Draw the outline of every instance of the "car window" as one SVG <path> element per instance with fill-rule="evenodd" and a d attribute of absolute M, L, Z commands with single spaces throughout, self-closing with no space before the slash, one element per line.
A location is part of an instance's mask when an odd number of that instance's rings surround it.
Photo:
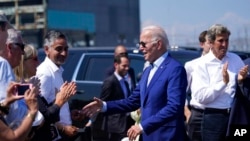
<path fill-rule="evenodd" d="M 105 70 L 106 72 L 107 67 L 111 66 L 113 62 L 113 58 L 91 58 L 89 61 L 88 67 L 86 68 L 88 68 L 86 72 L 85 79 L 85 80 L 100 81 L 104 80 Z"/>
<path fill-rule="evenodd" d="M 90 56 L 86 64 L 86 61 L 84 61 L 81 65 L 79 70 L 80 70 L 77 76 L 76 80 L 93 81 L 103 81 L 104 79 L 106 69 L 113 64 L 113 58 L 112 57 L 98 56 Z"/>
<path fill-rule="evenodd" d="M 183 66 L 184 66 L 186 62 L 196 58 L 200 57 L 200 52 L 196 51 L 198 52 L 194 51 L 171 51 L 170 53 L 172 57 L 179 61 Z"/>
<path fill-rule="evenodd" d="M 130 57 L 130 67 L 134 69 L 135 75 L 138 75 L 139 72 L 140 74 L 143 70 L 144 64 L 145 62 L 143 56 L 139 57 Z"/>

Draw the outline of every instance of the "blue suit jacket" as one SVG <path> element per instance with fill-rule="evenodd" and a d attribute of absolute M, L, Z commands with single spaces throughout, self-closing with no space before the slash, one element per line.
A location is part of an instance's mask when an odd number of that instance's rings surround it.
<path fill-rule="evenodd" d="M 133 111 L 141 107 L 141 124 L 143 128 L 143 141 L 182 141 L 186 139 L 186 133 L 184 123 L 184 106 L 186 95 L 187 80 L 186 76 L 186 72 L 183 66 L 169 55 L 167 57 L 160 66 L 152 78 L 150 83 L 147 88 L 147 80 L 150 68 L 145 69 L 142 75 L 142 77 L 138 85 L 129 98 L 121 100 L 115 101 L 107 102 L 107 113 L 126 112 Z"/>

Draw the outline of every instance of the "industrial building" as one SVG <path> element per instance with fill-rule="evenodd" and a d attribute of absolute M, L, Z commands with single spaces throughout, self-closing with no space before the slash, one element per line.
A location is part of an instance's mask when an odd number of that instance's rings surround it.
<path fill-rule="evenodd" d="M 139 39 L 140 25 L 139 0 L 0 0 L 0 10 L 5 12 L 9 20 L 15 27 L 17 29 L 22 31 L 24 39 L 27 43 L 32 43 L 38 48 L 42 47 L 44 36 L 48 30 L 54 29 L 62 31 L 68 36 L 69 42 L 71 47 L 108 46 L 115 46 L 118 44 L 123 44 L 127 46 L 135 46 Z"/>

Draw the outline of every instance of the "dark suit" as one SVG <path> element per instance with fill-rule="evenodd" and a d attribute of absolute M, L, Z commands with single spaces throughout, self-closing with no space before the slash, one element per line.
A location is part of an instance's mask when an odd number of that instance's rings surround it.
<path fill-rule="evenodd" d="M 159 67 L 152 78 L 150 83 L 147 88 L 147 80 L 150 68 L 146 68 L 142 75 L 141 79 L 138 85 L 129 98 L 117 101 L 107 102 L 107 113 L 129 112 L 141 108 L 141 124 L 143 128 L 143 141 L 183 141 L 187 139 L 184 122 L 184 106 L 186 95 L 187 79 L 185 70 L 183 66 L 169 55 L 168 55 L 161 65 Z"/>
<path fill-rule="evenodd" d="M 250 77 L 248 77 L 243 81 L 243 85 L 241 86 L 237 86 L 236 93 L 232 104 L 231 109 L 228 126 L 227 135 L 232 137 L 233 136 L 235 131 L 234 128 L 239 125 L 248 126 L 250 125 Z"/>
<path fill-rule="evenodd" d="M 94 124 L 95 128 L 100 129 L 106 132 L 103 132 L 104 136 L 106 135 L 104 134 L 109 134 L 110 138 L 107 140 L 114 141 L 119 141 L 124 137 L 126 137 L 127 131 L 127 129 L 135 123 L 130 116 L 126 113 L 112 114 L 106 115 L 100 112 L 96 119 Z M 102 91 L 100 97 L 102 100 L 107 101 L 117 100 L 124 99 L 125 97 L 124 93 L 119 81 L 115 75 L 114 76 L 114 72 L 112 75 L 105 79 L 102 87 Z M 128 93 L 130 92 L 128 88 L 127 89 Z"/>
<path fill-rule="evenodd" d="M 134 69 L 130 67 L 128 71 L 128 73 L 131 79 L 131 88 L 132 86 L 131 90 L 135 90 L 134 89 L 136 86 L 135 74 Z M 106 71 L 105 78 L 109 77 L 110 76 L 114 73 L 115 69 L 114 66 L 109 67 Z"/>

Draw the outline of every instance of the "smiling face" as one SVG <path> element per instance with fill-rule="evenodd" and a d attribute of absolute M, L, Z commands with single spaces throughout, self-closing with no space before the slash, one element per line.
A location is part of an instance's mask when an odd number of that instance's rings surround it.
<path fill-rule="evenodd" d="M 114 62 L 115 70 L 120 76 L 124 77 L 128 72 L 130 63 L 129 64 L 129 59 L 126 57 L 120 57 L 120 61 L 115 63 Z"/>
<path fill-rule="evenodd" d="M 67 42 L 65 38 L 59 38 L 55 39 L 53 43 L 52 43 L 50 47 L 46 46 L 45 45 L 45 50 L 46 54 L 51 60 L 53 62 L 59 67 L 60 66 L 64 63 L 68 55 L 68 46 Z"/>
<path fill-rule="evenodd" d="M 151 40 L 153 39 L 152 35 L 149 31 L 145 31 L 141 33 L 140 40 L 140 45 L 139 50 L 144 54 L 144 58 L 147 62 L 148 61 L 152 63 L 153 62 L 158 58 L 157 53 L 160 40 Z"/>
<path fill-rule="evenodd" d="M 228 49 L 229 41 L 229 35 L 225 33 L 226 34 L 222 34 L 216 35 L 216 37 L 214 41 L 214 42 L 211 43 L 212 47 L 213 48 L 211 48 L 214 54 L 217 58 L 221 60 L 226 54 Z"/>

